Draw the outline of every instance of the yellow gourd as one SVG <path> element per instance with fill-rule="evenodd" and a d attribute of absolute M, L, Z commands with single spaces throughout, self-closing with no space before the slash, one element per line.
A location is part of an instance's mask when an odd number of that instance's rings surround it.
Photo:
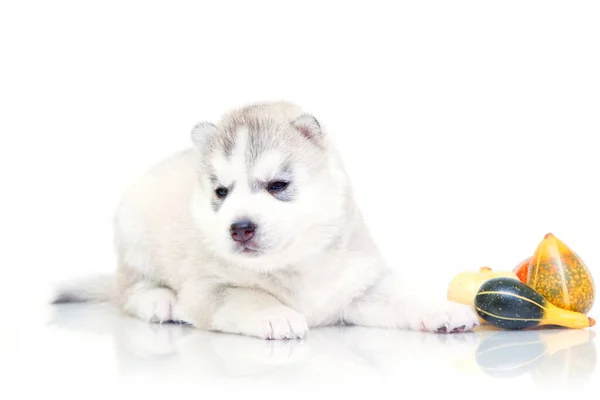
<path fill-rule="evenodd" d="M 509 271 L 499 271 L 497 272 L 488 267 L 482 267 L 477 271 L 468 271 L 460 273 L 453 278 L 448 287 L 447 294 L 447 300 L 467 305 L 474 307 L 474 301 L 478 290 L 484 282 L 497 277 L 502 277 L 518 279 L 517 275 L 513 272 Z"/>

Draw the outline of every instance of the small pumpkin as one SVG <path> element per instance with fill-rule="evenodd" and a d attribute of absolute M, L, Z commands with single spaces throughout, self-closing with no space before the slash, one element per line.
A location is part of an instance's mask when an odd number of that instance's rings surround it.
<path fill-rule="evenodd" d="M 524 283 L 527 283 L 527 279 L 529 267 L 533 257 L 528 257 L 528 258 L 520 262 L 513 270 L 513 271 L 516 275 L 518 279 Z"/>
<path fill-rule="evenodd" d="M 595 285 L 590 272 L 581 258 L 564 243 L 552 234 L 548 233 L 538 246 L 529 265 L 526 284 L 538 292 L 551 303 L 560 308 L 585 314 L 592 308 L 595 297 Z"/>

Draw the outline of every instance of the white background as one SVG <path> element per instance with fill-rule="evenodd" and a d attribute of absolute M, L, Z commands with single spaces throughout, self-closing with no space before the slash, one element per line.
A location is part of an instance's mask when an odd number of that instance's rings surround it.
<path fill-rule="evenodd" d="M 53 281 L 113 269 L 111 220 L 116 202 L 126 186 L 155 162 L 190 144 L 189 129 L 200 120 L 214 120 L 230 108 L 256 101 L 287 99 L 315 114 L 336 142 L 344 158 L 365 216 L 391 266 L 425 277 L 428 288 L 443 297 L 448 281 L 457 273 L 486 265 L 498 270 L 509 270 L 532 253 L 545 234 L 551 231 L 581 256 L 595 277 L 600 278 L 599 185 L 600 81 L 600 6 L 599 2 L 514 1 L 366 2 L 334 1 L 199 1 L 5 2 L 0 7 L 0 217 L 0 263 L 5 313 L 24 319 L 22 310 L 43 300 Z"/>

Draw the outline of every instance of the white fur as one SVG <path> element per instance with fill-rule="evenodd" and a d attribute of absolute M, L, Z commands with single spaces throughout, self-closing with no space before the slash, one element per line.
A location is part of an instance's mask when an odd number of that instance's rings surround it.
<path fill-rule="evenodd" d="M 210 205 L 215 189 L 201 166 L 200 159 L 212 135 L 219 135 L 224 125 L 200 124 L 193 130 L 194 147 L 164 160 L 142 177 L 124 194 L 115 217 L 115 240 L 118 262 L 115 291 L 108 295 L 125 312 L 150 322 L 183 320 L 201 329 L 241 334 L 270 339 L 304 338 L 310 328 L 340 323 L 379 327 L 437 331 L 442 328 L 449 332 L 460 327 L 470 331 L 479 321 L 469 307 L 447 302 L 437 305 L 412 295 L 396 275 L 387 269 L 353 201 L 349 183 L 340 158 L 317 122 L 297 107 L 286 102 L 254 107 L 246 113 L 282 122 L 292 130 L 295 117 L 302 131 L 280 133 L 291 139 L 262 154 L 249 171 L 247 163 L 248 129 L 238 129 L 235 145 L 229 158 L 217 151 L 209 154 L 209 162 L 222 184 L 235 187 L 216 212 Z M 278 165 L 291 153 L 295 157 L 293 179 L 297 192 L 294 201 L 279 201 L 265 191 L 253 189 L 253 185 L 276 178 Z M 229 228 L 233 222 L 242 217 L 249 217 L 259 225 L 253 241 L 263 251 L 258 257 L 235 252 Z M 72 290 L 73 296 L 88 300 L 103 299 Z"/>

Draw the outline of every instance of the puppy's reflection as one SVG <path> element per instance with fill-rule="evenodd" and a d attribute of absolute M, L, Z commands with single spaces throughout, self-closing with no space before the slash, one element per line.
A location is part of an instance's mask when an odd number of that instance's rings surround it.
<path fill-rule="evenodd" d="M 112 308 L 99 305 L 88 305 L 69 304 L 55 307 L 51 323 L 59 328 L 111 336 L 114 342 L 116 362 L 122 379 L 153 378 L 179 382 L 192 380 L 196 383 L 204 379 L 257 377 L 281 382 L 302 379 L 331 382 L 336 380 L 361 379 L 387 374 L 394 376 L 401 370 L 409 370 L 413 368 L 427 368 L 432 356 L 438 359 L 443 352 L 452 351 L 466 347 L 472 349 L 476 344 L 474 334 L 440 335 L 417 332 L 353 327 L 330 327 L 312 330 L 305 340 L 272 341 L 237 335 L 201 331 L 185 325 L 169 324 L 151 324 L 124 316 Z"/>
<path fill-rule="evenodd" d="M 545 329 L 528 331 L 501 331 L 492 335 L 483 341 L 478 347 L 475 358 L 478 365 L 489 374 L 496 377 L 514 377 L 529 373 L 536 382 L 543 384 L 555 384 L 572 383 L 576 381 L 586 381 L 593 375 L 597 362 L 597 353 L 594 341 L 595 332 L 590 330 Z"/>
<path fill-rule="evenodd" d="M 121 377 L 158 374 L 162 380 L 175 373 L 179 378 L 185 378 L 193 371 L 196 378 L 201 378 L 211 375 L 223 375 L 240 376 L 266 373 L 275 366 L 290 365 L 301 361 L 305 355 L 306 343 L 299 341 L 266 341 L 238 335 L 218 334 L 198 330 L 183 324 L 150 324 L 121 314 L 111 306 L 70 304 L 55 307 L 51 323 L 54 327 L 65 328 L 75 332 L 84 332 L 111 336 L 114 342 L 115 355 Z"/>

